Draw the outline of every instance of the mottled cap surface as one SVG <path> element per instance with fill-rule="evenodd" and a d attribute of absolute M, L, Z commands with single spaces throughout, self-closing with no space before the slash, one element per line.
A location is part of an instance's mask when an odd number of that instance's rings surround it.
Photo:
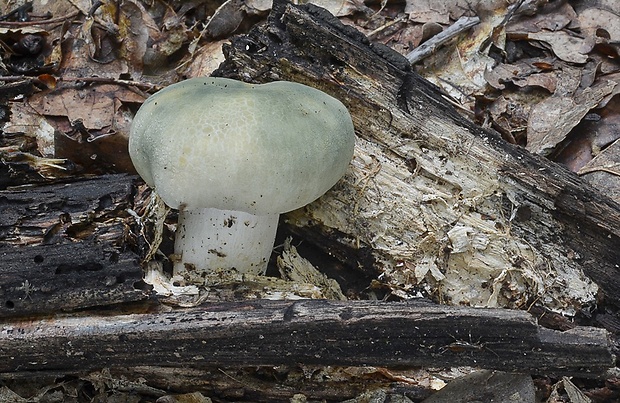
<path fill-rule="evenodd" d="M 282 213 L 304 206 L 322 195 L 342 177 L 352 157 L 355 138 L 353 125 L 348 111 L 340 101 L 314 88 L 292 82 L 279 82 L 257 85 L 221 78 L 194 78 L 169 86 L 147 99 L 135 116 L 130 135 L 129 151 L 136 170 L 170 207 L 190 209 L 211 208 L 244 211 L 254 214 Z"/>

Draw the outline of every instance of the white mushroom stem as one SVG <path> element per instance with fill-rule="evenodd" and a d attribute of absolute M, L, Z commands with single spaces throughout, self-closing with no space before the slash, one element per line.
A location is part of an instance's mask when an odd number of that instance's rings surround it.
<path fill-rule="evenodd" d="M 189 271 L 194 276 L 200 276 L 205 273 L 211 272 L 215 269 L 236 269 L 239 273 L 255 274 L 260 275 L 265 273 L 275 238 L 279 214 L 255 215 L 244 212 L 208 208 L 196 210 L 180 210 L 175 245 L 175 254 L 181 259 L 174 264 L 174 275 L 181 275 Z"/>

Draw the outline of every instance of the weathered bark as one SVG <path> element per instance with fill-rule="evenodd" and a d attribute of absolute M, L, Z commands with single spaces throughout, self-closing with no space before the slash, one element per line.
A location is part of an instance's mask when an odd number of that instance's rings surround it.
<path fill-rule="evenodd" d="M 353 266 L 380 267 L 383 279 L 399 296 L 413 295 L 421 289 L 430 290 L 436 299 L 453 303 L 521 308 L 535 301 L 543 306 L 570 314 L 596 304 L 597 289 L 582 271 L 602 289 L 609 302 L 620 303 L 620 205 L 597 191 L 563 167 L 503 141 L 495 132 L 484 130 L 458 115 L 438 90 L 413 72 L 405 58 L 383 46 L 370 43 L 360 32 L 345 26 L 323 10 L 311 5 L 299 7 L 276 1 L 267 25 L 234 39 L 225 49 L 227 60 L 215 74 L 255 82 L 289 80 L 305 83 L 334 95 L 349 107 L 359 137 L 353 162 L 344 179 L 330 193 L 306 208 L 288 215 L 286 221 L 307 239 L 312 239 Z"/>
<path fill-rule="evenodd" d="M 282 301 L 262 301 L 228 304 L 216 304 L 184 311 L 104 317 L 81 316 L 35 321 L 13 321 L 0 332 L 0 372 L 54 370 L 68 368 L 84 370 L 106 367 L 150 366 L 203 368 L 216 365 L 233 366 L 315 364 L 319 365 L 396 366 L 478 366 L 516 372 L 563 375 L 600 376 L 614 364 L 613 358 L 605 329 L 579 327 L 566 332 L 539 329 L 532 317 L 523 311 L 478 309 L 400 303 L 362 302 L 351 303 L 309 300 L 300 302 Z"/>
<path fill-rule="evenodd" d="M 124 175 L 111 175 L 93 179 L 69 183 L 0 191 L 0 279 L 0 317 L 42 314 L 48 315 L 63 311 L 146 299 L 148 295 L 138 255 L 127 248 L 127 236 L 126 211 L 133 203 L 135 177 Z"/>

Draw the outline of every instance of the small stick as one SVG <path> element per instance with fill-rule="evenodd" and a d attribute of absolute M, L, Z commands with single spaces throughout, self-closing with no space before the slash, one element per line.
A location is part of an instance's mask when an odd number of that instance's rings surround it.
<path fill-rule="evenodd" d="M 72 19 L 80 14 L 80 11 L 76 11 L 63 16 L 44 20 L 28 21 L 18 22 L 4 21 L 0 21 L 0 27 L 14 28 L 30 26 L 43 25 L 53 24 L 58 23 L 62 23 L 68 20 Z"/>
<path fill-rule="evenodd" d="M 407 60 L 413 65 L 427 57 L 438 49 L 442 45 L 462 32 L 481 22 L 478 16 L 470 17 L 464 16 L 460 18 L 452 25 L 419 46 L 411 52 L 406 55 Z"/>

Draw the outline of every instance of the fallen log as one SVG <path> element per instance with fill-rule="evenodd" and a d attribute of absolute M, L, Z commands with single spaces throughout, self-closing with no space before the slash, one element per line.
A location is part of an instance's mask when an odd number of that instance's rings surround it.
<path fill-rule="evenodd" d="M 382 281 L 398 296 L 408 298 L 422 291 L 441 302 L 478 306 L 522 308 L 534 303 L 571 315 L 596 306 L 598 285 L 609 302 L 620 304 L 620 205 L 604 195 L 561 166 L 503 141 L 497 133 L 482 129 L 459 115 L 437 88 L 415 74 L 404 57 L 382 45 L 371 43 L 359 31 L 344 25 L 322 9 L 309 4 L 298 7 L 281 1 L 275 2 L 268 23 L 232 40 L 224 49 L 227 59 L 214 74 L 254 82 L 285 80 L 301 82 L 328 92 L 349 107 L 359 137 L 350 170 L 336 187 L 319 201 L 286 216 L 286 223 L 303 238 L 317 244 L 352 267 L 380 270 Z"/>
<path fill-rule="evenodd" d="M 5 317 L 0 331 L 0 371 L 16 376 L 20 373 L 32 375 L 64 370 L 71 373 L 106 367 L 121 368 L 153 366 L 206 368 L 215 365 L 230 367 L 276 365 L 302 363 L 312 365 L 430 366 L 435 367 L 464 365 L 524 372 L 565 375 L 602 376 L 615 360 L 604 329 L 577 327 L 564 333 L 540 328 L 529 314 L 519 311 L 443 307 L 431 305 L 349 301 L 340 303 L 323 301 L 286 302 L 258 301 L 207 305 L 189 310 L 170 311 L 150 305 L 151 314 L 123 314 L 118 304 L 144 300 L 150 295 L 143 281 L 138 255 L 126 246 L 127 212 L 133 205 L 135 176 L 113 175 L 67 183 L 0 191 L 2 203 L 0 251 L 3 257 L 0 317 Z M 117 311 L 75 311 L 84 308 L 107 307 L 117 304 Z M 55 318 L 58 313 L 73 311 L 71 316 Z"/>
<path fill-rule="evenodd" d="M 241 303 L 210 304 L 203 307 L 160 313 L 106 316 L 80 315 L 42 320 L 11 321 L 0 326 L 0 372 L 51 371 L 62 369 L 85 370 L 107 367 L 147 366 L 205 368 L 216 366 L 293 365 L 298 363 L 322 365 L 412 367 L 470 366 L 536 374 L 599 377 L 615 364 L 605 329 L 580 327 L 564 332 L 539 328 L 532 317 L 523 311 L 463 308 L 408 303 L 354 302 L 331 302 L 323 300 L 289 301 L 258 300 Z"/>

